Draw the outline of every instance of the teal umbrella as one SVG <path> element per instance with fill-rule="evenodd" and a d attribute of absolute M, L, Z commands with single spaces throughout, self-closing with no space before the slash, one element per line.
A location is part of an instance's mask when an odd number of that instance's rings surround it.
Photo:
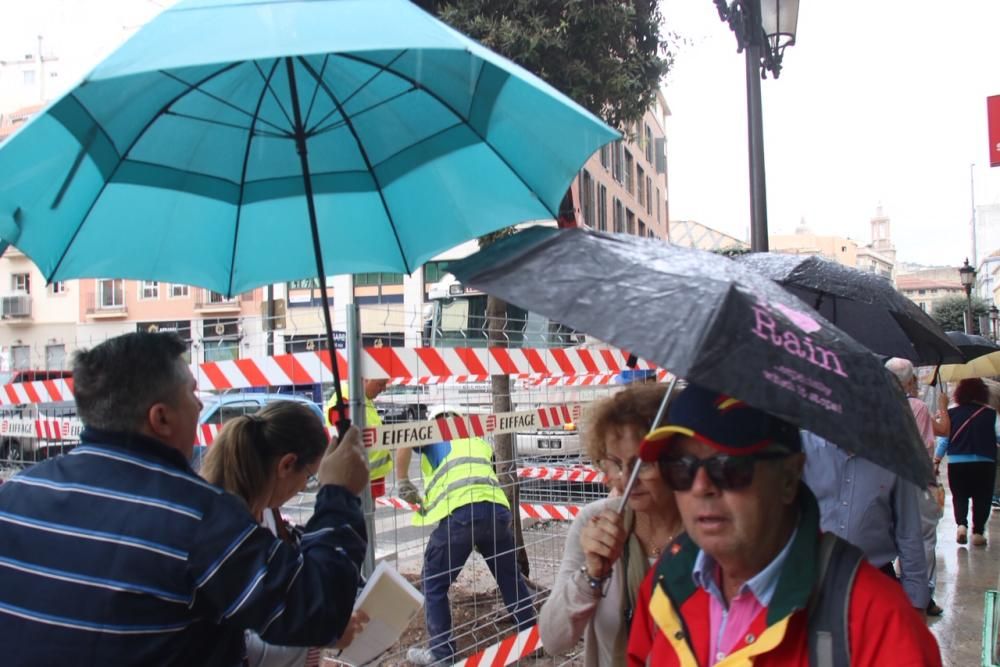
<path fill-rule="evenodd" d="M 445 249 L 516 222 L 553 217 L 577 170 L 595 150 L 619 136 L 598 119 L 532 75 L 433 18 L 406 0 L 337 0 L 289 1 L 187 0 L 162 13 L 101 64 L 85 80 L 0 146 L 0 238 L 32 258 L 48 281 L 85 277 L 146 279 L 197 285 L 230 295 L 266 284 L 318 275 L 326 304 L 326 273 L 409 272 Z"/>

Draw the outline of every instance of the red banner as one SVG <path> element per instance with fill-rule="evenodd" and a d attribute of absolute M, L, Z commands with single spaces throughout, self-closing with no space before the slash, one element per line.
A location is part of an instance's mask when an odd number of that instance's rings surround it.
<path fill-rule="evenodd" d="M 1000 95 L 987 97 L 988 128 L 989 140 L 989 154 L 991 167 L 995 167 L 1000 166 Z"/>

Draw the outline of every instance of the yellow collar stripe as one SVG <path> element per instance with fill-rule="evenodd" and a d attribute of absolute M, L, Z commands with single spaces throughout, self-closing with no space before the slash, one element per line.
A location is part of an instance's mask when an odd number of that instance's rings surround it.
<path fill-rule="evenodd" d="M 698 663 L 684 634 L 683 628 L 670 600 L 657 584 L 653 586 L 653 593 L 649 605 L 649 611 L 655 623 L 673 649 L 678 659 L 679 667 L 698 667 Z"/>
<path fill-rule="evenodd" d="M 733 653 L 717 663 L 715 667 L 751 667 L 756 656 L 770 651 L 777 647 L 784 638 L 790 618 L 790 616 L 786 616 L 776 623 L 767 627 L 758 639 Z"/>

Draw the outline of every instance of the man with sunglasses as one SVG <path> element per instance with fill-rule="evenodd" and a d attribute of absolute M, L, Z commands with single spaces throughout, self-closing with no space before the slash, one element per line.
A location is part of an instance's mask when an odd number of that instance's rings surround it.
<path fill-rule="evenodd" d="M 785 665 L 941 665 L 938 646 L 900 587 L 867 563 L 859 550 L 831 534 L 820 534 L 817 500 L 801 481 L 804 462 L 798 428 L 738 400 L 691 384 L 672 402 L 666 426 L 649 434 L 640 449 L 643 461 L 658 461 L 663 479 L 672 487 L 688 535 L 679 538 L 652 569 L 640 589 L 628 647 L 628 663 L 632 665 Z"/>

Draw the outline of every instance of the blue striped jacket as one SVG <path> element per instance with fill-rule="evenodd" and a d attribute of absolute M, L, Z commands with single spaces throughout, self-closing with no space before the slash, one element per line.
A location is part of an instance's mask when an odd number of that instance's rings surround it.
<path fill-rule="evenodd" d="M 180 453 L 149 437 L 84 430 L 80 445 L 69 454 L 35 465 L 0 486 L 0 662 L 7 667 L 26 665 L 239 665 L 243 657 L 243 629 L 253 629 L 270 643 L 292 645 L 325 645 L 339 636 L 350 617 L 366 547 L 364 524 L 358 499 L 341 487 L 323 486 L 299 548 L 286 544 L 256 523 L 242 501 L 196 476 Z"/>

